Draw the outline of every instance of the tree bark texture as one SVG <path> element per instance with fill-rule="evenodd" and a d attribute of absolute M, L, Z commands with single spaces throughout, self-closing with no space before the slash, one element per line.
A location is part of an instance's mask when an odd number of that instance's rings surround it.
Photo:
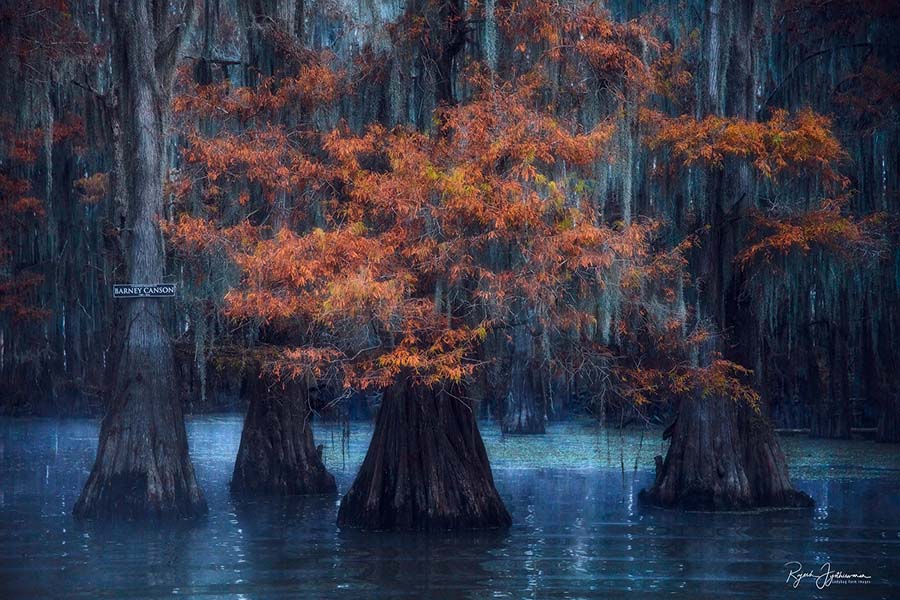
<path fill-rule="evenodd" d="M 113 396 L 102 423 L 96 461 L 74 510 L 75 516 L 87 518 L 165 516 L 188 517 L 206 513 L 207 507 L 191 463 L 182 408 L 176 392 L 173 345 L 165 324 L 165 299 L 124 299 L 119 359 L 112 363 Z M 122 169 L 117 173 L 128 208 L 128 283 L 161 283 L 165 276 L 165 255 L 159 222 L 163 215 L 163 178 L 165 129 L 174 59 L 165 53 L 178 51 L 169 47 L 178 31 L 163 33 L 168 8 L 151 11 L 149 2 L 113 2 L 112 13 L 114 24 L 113 57 L 117 88 L 117 122 L 119 143 L 124 145 Z"/>
<path fill-rule="evenodd" d="M 266 384 L 266 378 L 260 378 L 252 391 L 230 488 L 232 493 L 240 495 L 294 495 L 332 493 L 337 491 L 334 478 L 326 469 L 314 443 L 311 416 L 304 384 L 295 382 Z"/>
<path fill-rule="evenodd" d="M 810 507 L 814 503 L 809 496 L 793 489 L 787 473 L 786 462 L 769 422 L 749 407 L 724 398 L 697 395 L 680 401 L 676 420 L 670 428 L 672 442 L 664 462 L 657 456 L 657 471 L 655 483 L 650 489 L 641 492 L 641 499 L 656 506 L 689 510 L 742 510 L 761 507 Z"/>
<path fill-rule="evenodd" d="M 413 384 L 408 380 L 400 380 L 385 392 L 367 455 L 353 484 L 342 500 L 338 516 L 338 525 L 342 527 L 382 530 L 433 530 L 497 528 L 510 526 L 511 519 L 495 487 L 489 463 L 472 408 L 449 392 Z"/>

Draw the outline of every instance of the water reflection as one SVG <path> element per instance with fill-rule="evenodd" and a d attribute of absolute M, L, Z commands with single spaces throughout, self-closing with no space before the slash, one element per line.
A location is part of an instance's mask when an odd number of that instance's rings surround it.
<path fill-rule="evenodd" d="M 554 426 L 544 438 L 503 438 L 490 424 L 483 428 L 497 484 L 516 522 L 511 530 L 420 535 L 340 531 L 334 526 L 339 496 L 237 501 L 226 492 L 242 426 L 238 417 L 213 417 L 191 421 L 189 429 L 197 473 L 209 500 L 210 514 L 203 522 L 152 526 L 136 524 L 99 525 L 74 523 L 69 514 L 93 460 L 97 425 L 87 421 L 0 421 L 0 596 L 110 598 L 185 596 L 256 598 L 587 598 L 684 591 L 694 598 L 732 596 L 759 597 L 899 597 L 900 565 L 900 480 L 881 447 L 873 445 L 865 478 L 832 479 L 830 464 L 843 460 L 838 445 L 823 453 L 819 441 L 808 448 L 793 440 L 790 452 L 803 454 L 805 477 L 798 483 L 820 503 L 816 511 L 777 511 L 755 514 L 724 515 L 645 510 L 636 503 L 636 493 L 651 481 L 652 453 L 629 436 L 610 452 L 607 442 L 592 429 L 578 424 Z M 784 563 L 794 559 L 812 568 L 830 560 L 834 568 L 873 575 L 874 584 L 817 590 L 811 582 L 798 591 L 786 587 Z M 325 456 L 342 490 L 346 490 L 364 454 L 371 429 L 356 424 L 346 453 L 329 427 L 319 428 L 318 439 L 326 445 Z M 637 461 L 638 471 L 620 469 Z"/>

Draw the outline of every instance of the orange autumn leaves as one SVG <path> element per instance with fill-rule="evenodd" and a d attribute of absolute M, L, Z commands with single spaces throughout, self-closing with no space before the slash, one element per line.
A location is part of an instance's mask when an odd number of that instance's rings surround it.
<path fill-rule="evenodd" d="M 645 246 L 654 227 L 639 225 L 621 232 L 601 224 L 590 205 L 582 179 L 602 152 L 611 131 L 606 125 L 585 132 L 541 109 L 535 85 L 492 84 L 474 79 L 482 91 L 469 103 L 440 110 L 440 128 L 433 136 L 399 127 L 389 131 L 375 124 L 357 136 L 340 127 L 320 136 L 308 129 L 293 136 L 317 141 L 318 150 L 303 152 L 313 167 L 256 176 L 257 170 L 283 167 L 284 138 L 252 138 L 272 130 L 267 126 L 237 135 L 228 131 L 208 141 L 210 147 L 225 143 L 228 152 L 208 152 L 193 141 L 184 156 L 203 167 L 205 189 L 246 181 L 296 194 L 312 189 L 323 226 L 302 228 L 240 225 L 224 229 L 210 219 L 183 218 L 165 229 L 178 248 L 204 252 L 228 252 L 243 278 L 226 296 L 226 313 L 233 318 L 264 323 L 271 329 L 291 332 L 292 343 L 269 366 L 283 375 L 335 373 L 346 387 L 381 387 L 403 371 L 427 383 L 464 380 L 477 368 L 476 350 L 492 328 L 502 326 L 517 305 L 537 306 L 549 326 L 559 327 L 573 310 L 564 299 L 586 285 L 603 285 L 605 270 L 650 256 Z M 252 146 L 252 152 L 242 152 L 234 143 L 238 137 Z"/>
<path fill-rule="evenodd" d="M 837 200 L 825 200 L 816 208 L 787 215 L 771 216 L 761 213 L 754 214 L 754 241 L 739 253 L 736 260 L 744 267 L 759 258 L 770 263 L 777 257 L 787 255 L 794 251 L 806 254 L 816 247 L 825 249 L 848 261 L 880 257 L 885 248 L 882 235 L 882 231 L 887 223 L 884 213 L 877 213 L 861 218 L 846 214 L 846 196 Z"/>
<path fill-rule="evenodd" d="M 84 126 L 81 117 L 67 112 L 62 118 L 52 124 L 52 135 L 48 136 L 46 130 L 39 127 L 23 130 L 17 127 L 15 121 L 6 115 L 0 116 L 0 194 L 0 211 L 3 215 L 0 225 L 0 315 L 7 315 L 18 321 L 32 321 L 46 318 L 49 313 L 38 305 L 35 295 L 44 281 L 44 275 L 16 265 L 12 248 L 19 245 L 19 236 L 26 230 L 39 224 L 45 217 L 45 202 L 34 189 L 28 177 L 29 170 L 38 161 L 48 142 L 53 145 L 68 143 L 76 153 L 80 150 L 84 141 Z"/>
<path fill-rule="evenodd" d="M 844 154 L 825 117 L 806 110 L 793 115 L 778 110 L 765 123 L 713 116 L 699 120 L 651 111 L 655 97 L 671 98 L 692 81 L 680 53 L 652 37 L 652 23 L 615 23 L 603 12 L 584 3 L 529 2 L 522 5 L 542 16 L 528 40 L 545 60 L 568 64 L 570 55 L 592 88 L 607 90 L 614 99 L 609 118 L 588 129 L 576 123 L 578 99 L 550 100 L 545 70 L 534 65 L 508 80 L 480 68 L 469 69 L 467 100 L 435 111 L 433 133 L 373 124 L 356 131 L 311 118 L 319 108 L 328 108 L 348 87 L 320 56 L 304 56 L 292 75 L 261 79 L 253 89 L 223 83 L 187 87 L 174 106 L 186 138 L 185 165 L 171 186 L 181 200 L 196 190 L 203 201 L 200 210 L 165 227 L 181 252 L 227 256 L 241 275 L 225 297 L 225 313 L 237 321 L 262 324 L 280 340 L 266 364 L 281 377 L 333 377 L 349 388 L 383 387 L 403 372 L 427 384 L 468 379 L 480 365 L 478 348 L 492 332 L 500 334 L 524 312 L 555 340 L 566 338 L 570 353 L 607 365 L 613 354 L 592 339 L 598 320 L 589 300 L 614 287 L 617 305 L 611 326 L 623 338 L 650 340 L 668 368 L 618 370 L 625 396 L 637 403 L 647 401 L 647 388 L 672 394 L 715 393 L 755 404 L 756 394 L 743 382 L 749 371 L 718 356 L 705 367 L 689 366 L 683 358 L 703 340 L 683 332 L 688 313 L 674 308 L 687 278 L 687 256 L 702 240 L 695 235 L 674 246 L 660 242 L 660 224 L 642 219 L 611 225 L 593 197 L 592 178 L 597 164 L 614 158 L 617 113 L 635 110 L 634 130 L 649 150 L 667 154 L 679 168 L 700 165 L 714 169 L 739 160 L 751 165 L 761 180 L 775 182 L 814 175 L 838 197 L 848 184 L 838 170 Z M 865 229 L 836 203 L 789 218 L 757 215 L 757 237 L 737 259 L 744 262 L 862 236 Z M 522 35 L 527 25 L 513 2 L 498 6 L 498 21 L 508 35 Z"/>
<path fill-rule="evenodd" d="M 667 369 L 641 367 L 617 370 L 618 375 L 621 379 L 620 393 L 628 400 L 638 406 L 644 405 L 659 397 L 698 394 L 703 397 L 708 396 L 730 398 L 737 402 L 742 402 L 759 411 L 759 394 L 745 382 L 752 371 L 732 361 L 724 359 L 717 355 L 704 367 L 694 367 L 683 364 L 677 364 Z"/>
<path fill-rule="evenodd" d="M 738 254 L 736 261 L 744 267 L 759 257 L 767 262 L 795 251 L 805 254 L 815 247 L 825 248 L 848 259 L 877 255 L 880 251 L 879 229 L 885 217 L 879 213 L 860 219 L 847 213 L 849 180 L 840 172 L 841 163 L 847 160 L 847 154 L 833 133 L 831 119 L 806 109 L 792 115 L 783 110 L 775 110 L 766 122 L 754 122 L 730 117 L 708 116 L 699 121 L 689 117 L 670 118 L 656 112 L 644 111 L 641 117 L 651 132 L 647 143 L 651 149 L 665 149 L 684 166 L 702 165 L 722 169 L 727 160 L 737 159 L 750 163 L 763 181 L 780 186 L 786 181 L 802 179 L 817 180 L 825 197 L 811 208 L 752 213 L 754 225 L 749 245 Z"/>
<path fill-rule="evenodd" d="M 296 74 L 286 77 L 263 77 L 252 87 L 233 86 L 229 80 L 201 86 L 191 84 L 187 79 L 190 74 L 186 71 L 180 72 L 181 83 L 188 88 L 172 100 L 172 108 L 175 113 L 218 114 L 223 118 L 236 119 L 246 123 L 257 116 L 282 110 L 290 105 L 319 106 L 332 101 L 337 95 L 341 85 L 341 76 L 323 63 L 328 57 L 319 57 L 314 61 L 300 66 Z"/>
<path fill-rule="evenodd" d="M 204 189 L 205 198 L 214 199 L 230 190 L 222 185 L 240 180 L 247 185 L 259 184 L 270 202 L 277 192 L 289 192 L 303 187 L 319 175 L 317 164 L 310 159 L 303 150 L 292 145 L 287 133 L 279 128 L 267 126 L 238 134 L 227 132 L 212 138 L 206 138 L 192 131 L 186 135 L 189 146 L 183 153 L 189 164 L 203 164 L 204 175 L 208 182 Z M 242 203 L 246 203 L 247 197 L 238 196 Z"/>
<path fill-rule="evenodd" d="M 556 64 L 554 70 L 562 70 L 571 95 L 583 98 L 600 89 L 608 97 L 623 103 L 645 104 L 653 96 L 664 97 L 677 105 L 690 96 L 692 76 L 684 60 L 683 54 L 688 42 L 677 48 L 656 36 L 655 31 L 661 20 L 653 15 L 618 23 L 600 3 L 578 0 L 562 3 L 555 0 L 511 0 L 497 3 L 496 16 L 500 29 L 511 41 L 517 41 L 516 50 L 520 59 L 533 61 L 530 70 L 535 71 L 543 60 Z"/>
<path fill-rule="evenodd" d="M 322 138 L 325 155 L 319 171 L 329 179 L 324 188 L 341 189 L 343 194 L 321 198 L 329 226 L 300 234 L 285 228 L 233 256 L 244 275 L 241 285 L 227 295 L 227 311 L 232 317 L 258 319 L 277 327 L 289 322 L 306 330 L 306 349 L 275 368 L 296 375 L 305 369 L 321 370 L 295 358 L 310 358 L 313 347 L 340 349 L 341 359 L 328 352 L 319 356 L 340 367 L 343 384 L 358 387 L 384 386 L 403 370 L 426 383 L 463 380 L 476 368 L 475 350 L 490 330 L 508 319 L 514 304 L 540 305 L 549 320 L 558 312 L 561 297 L 576 278 L 590 273 L 590 281 L 597 282 L 600 270 L 644 252 L 630 246 L 646 242 L 595 224 L 583 193 L 574 191 L 579 169 L 588 166 L 599 153 L 608 131 L 579 132 L 533 107 L 530 90 L 505 86 L 485 92 L 467 105 L 442 110 L 440 131 L 432 136 L 400 128 L 389 131 L 375 125 L 360 136 L 336 129 Z M 553 178 L 553 170 L 565 161 L 572 173 L 569 179 Z M 507 260 L 497 262 L 496 253 L 508 254 Z"/>
<path fill-rule="evenodd" d="M 774 178 L 787 174 L 817 174 L 829 184 L 841 187 L 846 186 L 846 179 L 836 170 L 839 164 L 847 156 L 831 130 L 831 120 L 806 109 L 792 115 L 783 110 L 776 110 L 766 122 L 756 122 L 730 117 L 708 116 L 699 121 L 689 117 L 669 118 L 659 113 L 645 111 L 642 116 L 654 132 L 649 139 L 649 147 L 654 148 L 665 147 L 686 166 L 700 163 L 720 168 L 728 157 L 749 161 L 759 174 L 766 178 Z"/>
<path fill-rule="evenodd" d="M 10 242 L 22 230 L 44 217 L 44 202 L 29 194 L 31 186 L 27 180 L 0 171 L 0 207 L 3 211 L 4 215 L 0 228 L 0 315 L 8 315 L 16 321 L 27 321 L 43 319 L 48 313 L 35 304 L 34 293 L 44 281 L 44 275 L 25 270 L 14 272 L 13 255 Z"/>
<path fill-rule="evenodd" d="M 172 101 L 172 109 L 185 144 L 182 153 L 186 163 L 170 186 L 179 197 L 187 194 L 195 184 L 202 183 L 203 199 L 212 205 L 236 192 L 241 205 L 249 201 L 251 188 L 258 187 L 268 202 L 274 201 L 277 195 L 291 193 L 322 177 L 316 160 L 308 152 L 317 140 L 308 124 L 319 108 L 326 107 L 338 97 L 344 83 L 341 74 L 330 67 L 331 54 L 306 52 L 296 58 L 297 64 L 290 63 L 290 72 L 277 76 L 259 77 L 253 86 L 234 86 L 229 79 L 200 86 L 192 80 L 190 68 L 181 68 L 178 78 L 179 92 Z"/>

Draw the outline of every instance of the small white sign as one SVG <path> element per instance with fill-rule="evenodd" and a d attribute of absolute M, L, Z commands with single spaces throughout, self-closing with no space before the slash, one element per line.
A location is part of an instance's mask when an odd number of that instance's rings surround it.
<path fill-rule="evenodd" d="M 176 288 L 175 284 L 113 284 L 113 297 L 117 299 L 134 298 L 151 298 L 174 297 Z"/>

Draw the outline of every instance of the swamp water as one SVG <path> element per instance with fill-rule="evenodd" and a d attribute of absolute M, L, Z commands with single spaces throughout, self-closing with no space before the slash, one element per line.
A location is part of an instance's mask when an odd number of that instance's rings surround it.
<path fill-rule="evenodd" d="M 197 524 L 76 524 L 70 513 L 95 457 L 98 423 L 90 420 L 0 419 L 0 598 L 154 598 L 168 596 L 215 598 L 447 598 L 635 598 L 657 594 L 702 598 L 900 598 L 900 447 L 865 441 L 838 442 L 794 437 L 781 438 L 795 484 L 817 501 L 815 510 L 731 514 L 681 513 L 640 508 L 636 494 L 652 481 L 653 455 L 665 453 L 657 431 L 606 432 L 587 422 L 553 423 L 544 437 L 503 437 L 494 423 L 481 424 L 497 487 L 515 521 L 510 531 L 414 534 L 339 531 L 335 525 L 339 496 L 247 501 L 232 500 L 227 488 L 240 438 L 241 416 L 201 416 L 188 421 L 192 458 L 209 504 L 209 516 Z M 344 493 L 364 456 L 372 429 L 369 423 L 351 423 L 349 441 L 342 438 L 340 424 L 316 424 L 316 443 L 324 444 L 326 463 Z M 833 570 L 870 576 L 868 583 L 835 581 L 819 590 L 815 578 L 804 578 L 795 588 L 787 582 L 791 560 L 818 574 L 827 562 Z"/>

